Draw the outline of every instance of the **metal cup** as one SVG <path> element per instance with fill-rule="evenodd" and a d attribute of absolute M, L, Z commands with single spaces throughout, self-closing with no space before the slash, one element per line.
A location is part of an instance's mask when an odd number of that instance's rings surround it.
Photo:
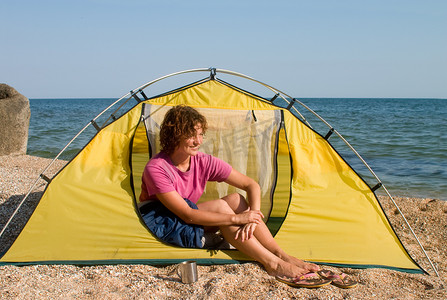
<path fill-rule="evenodd" d="M 184 261 L 178 265 L 177 273 L 181 279 L 182 283 L 192 283 L 197 281 L 198 279 L 197 266 L 196 261 Z"/>

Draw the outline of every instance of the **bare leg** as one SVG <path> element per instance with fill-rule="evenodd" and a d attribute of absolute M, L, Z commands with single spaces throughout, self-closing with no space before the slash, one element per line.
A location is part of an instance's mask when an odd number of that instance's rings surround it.
<path fill-rule="evenodd" d="M 220 229 L 226 240 L 243 253 L 253 258 L 264 266 L 269 274 L 272 275 L 295 277 L 307 273 L 308 269 L 296 265 L 296 264 L 285 261 L 265 247 L 255 236 L 250 239 L 243 242 L 235 239 L 236 232 L 240 226 L 220 226 Z M 235 213 L 233 210 L 224 199 L 219 199 L 198 204 L 199 209 L 223 213 Z"/>
<path fill-rule="evenodd" d="M 280 258 L 267 249 L 254 237 L 243 242 L 240 240 L 235 240 L 236 231 L 238 230 L 239 226 L 220 226 L 220 229 L 226 240 L 239 250 L 262 264 L 270 275 L 294 277 L 307 273 L 307 270 L 285 261 Z M 234 213 L 233 209 L 228 204 L 224 199 L 218 199 L 198 204 L 199 209 L 223 213 Z"/>
<path fill-rule="evenodd" d="M 262 264 L 270 275 L 274 276 L 276 275 L 280 276 L 295 277 L 302 275 L 308 272 L 307 270 L 285 261 L 274 254 L 267 249 L 254 237 L 243 242 L 234 239 L 238 226 L 221 226 L 220 229 L 225 239 L 238 249 L 238 250 L 251 257 Z"/>
<path fill-rule="evenodd" d="M 271 252 L 280 258 L 285 261 L 312 272 L 317 271 L 320 269 L 317 265 L 310 263 L 305 262 L 299 259 L 289 255 L 278 245 L 275 239 L 274 239 L 265 223 L 260 223 L 262 224 L 257 225 L 254 235 L 261 244 Z M 245 211 L 249 208 L 244 198 L 239 194 L 231 194 L 223 198 L 233 210 L 237 214 Z"/>

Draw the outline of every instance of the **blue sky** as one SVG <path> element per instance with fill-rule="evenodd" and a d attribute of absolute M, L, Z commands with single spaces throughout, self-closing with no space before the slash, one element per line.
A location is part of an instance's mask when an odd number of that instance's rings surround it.
<path fill-rule="evenodd" d="M 0 47 L 0 82 L 9 84 L 29 98 L 111 97 L 117 98 L 146 82 L 167 74 L 187 69 L 216 67 L 246 74 L 296 97 L 376 97 L 447 98 L 447 1 L 441 0 L 312 1 L 243 1 L 160 0 L 156 1 L 130 0 L 77 0 L 29 1 L 21 0 L 0 0 L 2 43 Z"/>

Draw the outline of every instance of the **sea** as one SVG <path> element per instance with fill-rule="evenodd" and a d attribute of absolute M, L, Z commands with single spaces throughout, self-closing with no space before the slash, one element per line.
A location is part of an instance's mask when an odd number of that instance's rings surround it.
<path fill-rule="evenodd" d="M 343 157 L 370 186 L 375 186 L 378 178 L 392 196 L 429 198 L 447 200 L 447 99 L 358 98 L 298 98 L 294 106 L 306 120 L 312 128 L 324 136 L 333 128 L 337 131 L 330 136 L 329 141 Z M 95 117 L 116 100 L 109 98 L 85 98 L 79 99 L 71 98 L 69 99 L 30 99 L 31 114 L 27 154 L 47 158 L 53 158 Z M 90 126 L 74 140 L 60 158 L 69 160 L 77 154 L 96 132 L 94 126 Z M 385 194 L 384 189 L 378 188 L 377 194 Z M 349 147 L 336 133 L 340 134 L 350 145 Z M 301 103 L 310 108 L 313 112 L 308 111 Z M 352 151 L 351 147 L 358 153 L 361 159 Z"/>

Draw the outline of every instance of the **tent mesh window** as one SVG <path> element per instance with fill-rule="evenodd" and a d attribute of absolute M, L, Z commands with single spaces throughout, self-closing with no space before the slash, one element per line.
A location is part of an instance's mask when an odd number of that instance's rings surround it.
<path fill-rule="evenodd" d="M 236 170 L 253 178 L 261 185 L 261 205 L 264 215 L 268 217 L 268 224 L 272 234 L 276 233 L 286 213 L 290 196 L 290 167 L 289 152 L 285 136 L 281 110 L 236 110 L 205 108 L 196 109 L 206 117 L 209 126 L 200 151 L 217 157 L 227 162 Z M 143 117 L 144 121 L 140 123 L 136 131 L 132 147 L 132 166 L 136 200 L 141 192 L 141 175 L 145 165 L 150 157 L 160 151 L 159 133 L 161 124 L 165 114 L 172 107 L 160 105 L 145 104 L 143 111 Z M 246 196 L 245 191 L 233 187 L 223 182 L 208 182 L 200 202 L 216 199 L 235 192 Z M 278 168 L 284 171 L 279 178 Z M 278 199 L 283 199 L 281 204 Z"/>

